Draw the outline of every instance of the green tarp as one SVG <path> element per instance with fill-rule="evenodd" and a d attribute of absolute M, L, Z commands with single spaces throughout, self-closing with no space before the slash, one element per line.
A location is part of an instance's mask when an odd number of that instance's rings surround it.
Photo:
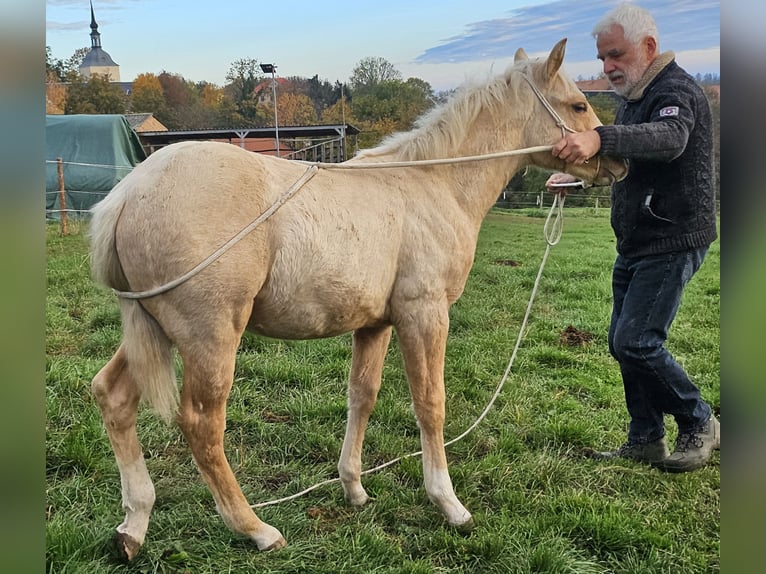
<path fill-rule="evenodd" d="M 147 157 L 139 139 L 123 115 L 46 115 L 46 217 L 58 218 L 60 209 L 57 158 L 62 158 L 66 207 L 68 213 L 83 214 L 102 198 L 141 161 Z"/>

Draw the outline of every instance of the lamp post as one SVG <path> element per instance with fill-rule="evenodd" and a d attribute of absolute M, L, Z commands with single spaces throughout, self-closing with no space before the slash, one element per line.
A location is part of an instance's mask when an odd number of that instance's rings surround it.
<path fill-rule="evenodd" d="M 272 75 L 272 90 L 274 110 L 275 126 L 276 157 L 280 157 L 279 135 L 278 124 L 277 99 L 276 92 L 276 84 L 277 86 L 275 75 L 277 66 L 274 64 L 268 63 L 263 63 L 259 65 L 263 72 Z"/>

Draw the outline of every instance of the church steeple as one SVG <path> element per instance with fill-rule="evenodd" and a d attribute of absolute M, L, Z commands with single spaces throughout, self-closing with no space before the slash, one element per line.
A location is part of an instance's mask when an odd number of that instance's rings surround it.
<path fill-rule="evenodd" d="M 87 79 L 94 75 L 99 75 L 107 77 L 113 82 L 120 82 L 119 65 L 115 63 L 107 52 L 101 47 L 101 39 L 94 13 L 93 2 L 90 0 L 91 18 L 91 48 L 84 58 L 79 68 L 81 75 Z"/>
<path fill-rule="evenodd" d="M 92 1 L 90 2 L 91 16 L 91 22 L 90 26 L 91 30 L 91 48 L 101 48 L 101 43 L 100 34 L 98 31 L 98 24 L 96 23 Z"/>

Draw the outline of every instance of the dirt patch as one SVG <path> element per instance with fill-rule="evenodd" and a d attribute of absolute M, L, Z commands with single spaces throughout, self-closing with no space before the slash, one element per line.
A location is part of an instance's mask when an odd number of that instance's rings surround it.
<path fill-rule="evenodd" d="M 587 345 L 594 339 L 595 335 L 589 332 L 580 330 L 569 324 L 564 330 L 559 333 L 559 340 L 562 345 L 573 347 L 582 347 Z"/>
<path fill-rule="evenodd" d="M 289 415 L 283 414 L 278 414 L 265 408 L 261 413 L 261 417 L 265 422 L 270 423 L 282 423 L 289 422 L 291 418 Z"/>
<path fill-rule="evenodd" d="M 517 261 L 510 259 L 498 259 L 493 262 L 497 265 L 516 267 L 521 266 L 521 263 Z"/>

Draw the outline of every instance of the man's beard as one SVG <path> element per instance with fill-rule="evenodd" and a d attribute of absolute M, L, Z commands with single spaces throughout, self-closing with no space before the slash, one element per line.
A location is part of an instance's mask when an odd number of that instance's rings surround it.
<path fill-rule="evenodd" d="M 613 90 L 619 95 L 624 97 L 630 94 L 633 89 L 640 81 L 646 69 L 646 65 L 642 62 L 637 62 L 632 66 L 622 71 L 618 71 L 606 76 Z M 622 85 L 615 85 L 612 80 L 622 78 L 624 79 Z"/>

